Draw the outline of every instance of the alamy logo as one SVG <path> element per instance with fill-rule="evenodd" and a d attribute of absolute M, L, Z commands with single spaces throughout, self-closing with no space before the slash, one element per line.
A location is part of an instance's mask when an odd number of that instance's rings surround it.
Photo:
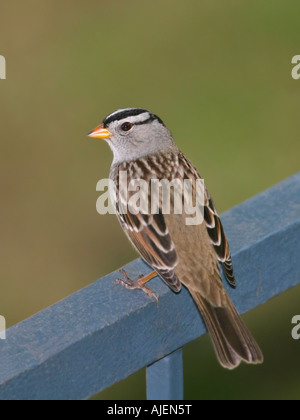
<path fill-rule="evenodd" d="M 300 79 L 300 55 L 295 55 L 292 59 L 292 64 L 296 64 L 297 65 L 293 67 L 292 72 L 292 77 L 295 81 L 296 80 Z"/>
<path fill-rule="evenodd" d="M 0 79 L 6 79 L 6 61 L 4 56 L 0 55 Z"/>
<path fill-rule="evenodd" d="M 292 328 L 292 332 L 291 334 L 293 339 L 295 340 L 299 340 L 300 338 L 300 315 L 295 315 L 292 319 L 291 323 L 293 324 L 297 324 Z"/>
<path fill-rule="evenodd" d="M 203 179 L 174 179 L 170 181 L 167 179 L 152 179 L 148 182 L 143 179 L 131 179 L 130 182 L 126 171 L 120 171 L 119 176 L 118 189 L 112 180 L 108 179 L 102 179 L 97 184 L 96 190 L 102 193 L 98 199 L 96 204 L 97 212 L 102 215 L 107 214 L 115 214 L 117 209 L 119 214 L 137 214 L 154 215 L 160 212 L 165 215 L 169 214 L 184 215 L 186 225 L 200 225 L 203 221 L 204 217 L 205 187 Z"/>
<path fill-rule="evenodd" d="M 0 340 L 5 340 L 6 338 L 6 321 L 4 317 L 0 315 Z"/>

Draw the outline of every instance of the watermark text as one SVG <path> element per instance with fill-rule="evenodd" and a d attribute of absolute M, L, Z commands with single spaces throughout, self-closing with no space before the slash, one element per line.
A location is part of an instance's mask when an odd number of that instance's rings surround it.
<path fill-rule="evenodd" d="M 291 334 L 293 339 L 295 340 L 299 340 L 300 338 L 300 315 L 295 315 L 292 319 L 291 323 L 293 324 L 297 324 L 293 327 Z"/>
<path fill-rule="evenodd" d="M 126 171 L 119 171 L 118 184 L 117 187 L 111 179 L 102 179 L 97 183 L 96 190 L 102 193 L 97 200 L 96 207 L 98 213 L 102 215 L 107 214 L 134 214 L 153 215 L 161 213 L 165 215 L 173 214 L 185 216 L 185 225 L 199 225 L 203 222 L 204 216 L 205 188 L 204 179 L 186 179 L 176 178 L 171 180 L 165 179 L 160 180 L 155 178 L 148 181 L 141 179 L 129 179 Z"/>
<path fill-rule="evenodd" d="M 153 404 L 149 402 L 147 404 L 143 403 L 142 405 L 134 406 L 135 405 L 127 406 L 120 403 L 109 406 L 108 405 L 107 412 L 108 415 L 130 415 L 131 417 L 138 418 L 141 414 L 141 418 L 146 415 L 151 415 L 156 417 L 160 417 L 164 415 L 190 415 L 192 412 L 192 404 Z"/>
<path fill-rule="evenodd" d="M 292 77 L 295 81 L 296 80 L 300 79 L 300 55 L 295 55 L 292 59 L 292 64 L 296 64 L 297 65 L 293 67 L 292 72 Z"/>
<path fill-rule="evenodd" d="M 0 55 L 0 79 L 6 79 L 6 60 L 4 56 Z"/>
<path fill-rule="evenodd" d="M 0 340 L 5 340 L 6 338 L 6 321 L 4 317 L 0 315 Z"/>

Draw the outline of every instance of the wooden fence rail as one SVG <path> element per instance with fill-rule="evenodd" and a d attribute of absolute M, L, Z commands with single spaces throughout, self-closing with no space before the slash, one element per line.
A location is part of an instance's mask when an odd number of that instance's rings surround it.
<path fill-rule="evenodd" d="M 181 347 L 206 332 L 204 325 L 193 301 L 186 290 L 177 295 L 170 291 L 160 279 L 154 278 L 149 285 L 159 296 L 159 305 L 140 291 L 130 291 L 112 281 L 120 276 L 118 271 L 104 277 L 87 287 L 7 330 L 5 340 L 0 340 L 0 399 L 86 399 L 147 365 L 147 385 L 148 399 L 179 399 L 183 397 L 183 380 Z M 300 283 L 300 172 L 268 190 L 241 204 L 221 216 L 231 245 L 238 285 L 236 290 L 228 289 L 229 293 L 241 314 L 265 302 L 272 297 Z M 139 259 L 124 267 L 131 277 L 135 278 L 151 270 Z"/>

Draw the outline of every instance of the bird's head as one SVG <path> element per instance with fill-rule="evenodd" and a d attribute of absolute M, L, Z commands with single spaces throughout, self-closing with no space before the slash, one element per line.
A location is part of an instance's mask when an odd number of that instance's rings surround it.
<path fill-rule="evenodd" d="M 133 160 L 145 156 L 176 147 L 171 134 L 160 118 L 145 109 L 139 108 L 124 108 L 116 111 L 108 115 L 98 127 L 89 134 L 89 137 L 103 139 L 107 141 L 113 152 L 114 156 L 114 163 Z"/>

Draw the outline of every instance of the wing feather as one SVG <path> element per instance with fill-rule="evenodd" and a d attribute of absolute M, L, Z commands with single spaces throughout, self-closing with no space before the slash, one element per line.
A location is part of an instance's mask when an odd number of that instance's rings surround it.
<path fill-rule="evenodd" d="M 130 199 L 135 192 L 128 190 L 128 185 L 120 184 L 120 177 L 115 184 L 119 187 L 117 193 L 119 198 L 116 204 L 117 208 L 117 215 L 121 225 L 127 236 L 144 260 L 157 271 L 160 276 L 167 284 L 171 289 L 177 292 L 181 289 L 181 284 L 175 272 L 175 268 L 178 263 L 178 258 L 176 253 L 174 244 L 169 234 L 161 208 L 159 208 L 157 214 L 145 214 L 139 210 Z M 133 166 L 135 162 L 122 163 L 121 170 L 131 174 L 131 177 L 135 172 Z M 153 167 L 154 162 L 142 162 L 139 160 L 139 167 Z M 126 188 L 126 194 L 123 193 Z M 148 195 L 151 192 L 147 191 Z"/>

